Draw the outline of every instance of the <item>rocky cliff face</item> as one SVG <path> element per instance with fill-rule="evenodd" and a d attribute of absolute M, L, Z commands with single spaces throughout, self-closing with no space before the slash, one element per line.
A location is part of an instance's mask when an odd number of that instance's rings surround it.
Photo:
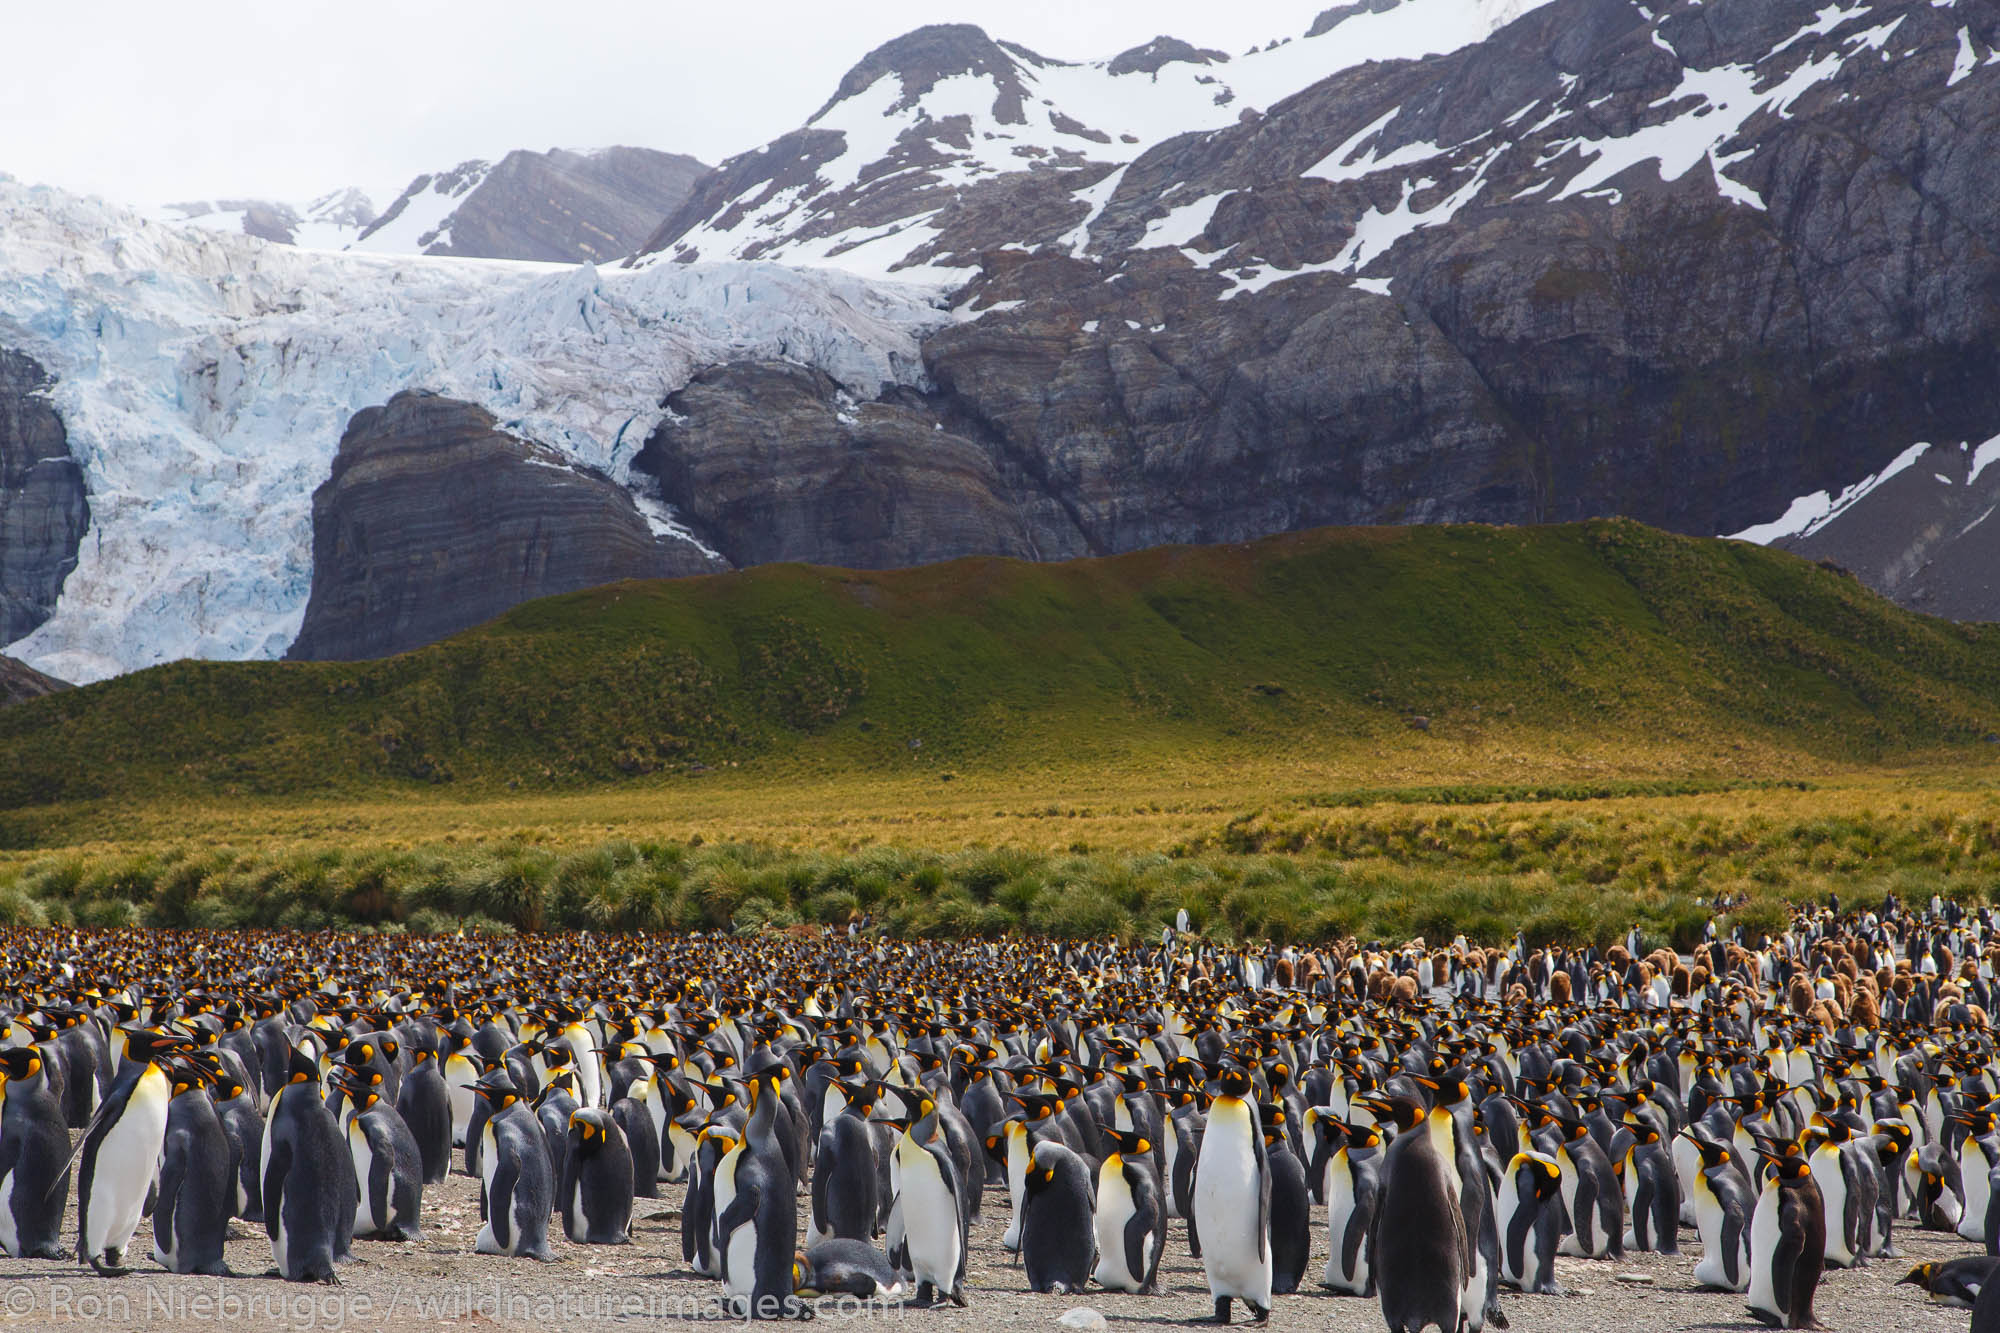
<path fill-rule="evenodd" d="M 977 553 L 1053 559 L 1083 552 L 1081 535 L 1039 487 L 993 452 L 976 423 L 944 420 L 926 396 L 905 391 L 859 403 L 823 373 L 783 362 L 736 363 L 702 374 L 668 399 L 668 415 L 635 461 L 635 470 L 654 476 L 675 514 L 735 566 L 793 559 L 856 568 L 899 567 Z"/>
<path fill-rule="evenodd" d="M 0 654 L 0 708 L 70 688 L 67 683 L 41 673 L 12 658 Z"/>
<path fill-rule="evenodd" d="M 43 623 L 52 611 L 66 578 L 76 566 L 78 545 L 89 521 L 89 506 L 81 470 L 69 454 L 66 430 L 46 394 L 51 383 L 39 363 L 25 356 L 0 347 L 0 644 L 13 642 Z"/>
<path fill-rule="evenodd" d="M 589 153 L 514 151 L 495 163 L 473 160 L 447 171 L 420 176 L 359 236 L 354 249 L 570 263 L 612 261 L 631 253 L 667 215 L 679 208 L 708 168 L 692 157 L 640 148 L 615 147 Z"/>
<path fill-rule="evenodd" d="M 1780 512 L 1791 497 L 1873 472 L 1916 438 L 1982 438 L 2000 425 L 2000 159 L 1982 147 L 2000 130 L 2000 14 L 1985 6 L 1894 1 L 1829 9 L 1804 0 L 1727 0 L 1645 7 L 1623 0 L 1552 0 L 1485 38 L 1422 58 L 1346 68 L 1275 102 L 1252 96 L 1271 61 L 1303 59 L 1361 25 L 1396 19 L 1408 4 L 1347 5 L 1321 16 L 1313 38 L 1223 64 L 1155 46 L 1162 74 L 1215 79 L 1251 111 L 1125 151 L 1118 136 L 1043 133 L 1044 98 L 1079 73 L 959 28 L 926 30 L 871 56 L 809 128 L 717 173 L 653 240 L 661 258 L 693 258 L 729 248 L 962 282 L 960 308 L 990 314 L 932 337 L 925 352 L 947 415 L 976 423 L 989 454 L 1040 480 L 1094 549 L 1243 535 L 1306 523 L 1467 519 L 1539 522 L 1618 512 L 1697 534 L 1732 531 Z M 1027 166 L 1005 171 L 991 144 L 1012 139 Z"/>
<path fill-rule="evenodd" d="M 521 601 L 629 578 L 669 577 L 720 568 L 688 543 L 656 536 L 622 487 L 556 453 L 497 430 L 492 416 L 472 405 L 424 393 L 408 392 L 356 414 L 343 436 L 331 477 L 313 496 L 313 584 L 302 628 L 289 656 L 304 659 L 376 657 L 404 651 L 489 619 Z"/>

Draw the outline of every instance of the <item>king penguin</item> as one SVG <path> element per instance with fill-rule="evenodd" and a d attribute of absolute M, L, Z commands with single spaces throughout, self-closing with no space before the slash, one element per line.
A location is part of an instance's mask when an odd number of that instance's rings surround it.
<path fill-rule="evenodd" d="M 1432 1326 L 1444 1333 L 1456 1333 L 1461 1321 L 1461 1303 L 1472 1267 L 1472 1247 L 1466 1232 L 1455 1169 L 1455 1145 L 1442 1139 L 1424 1107 L 1412 1098 L 1373 1092 L 1356 1101 L 1398 1128 L 1384 1156 L 1381 1185 L 1370 1254 L 1382 1309 L 1390 1333 L 1415 1333 Z"/>
<path fill-rule="evenodd" d="M 902 1222 L 918 1304 L 935 1304 L 941 1295 L 962 1308 L 966 1303 L 963 1287 L 966 1254 L 965 1213 L 958 1202 L 958 1193 L 972 1184 L 957 1179 L 955 1169 L 942 1141 L 933 1113 L 912 1125 L 897 1139 L 891 1163 L 892 1190 Z"/>
<path fill-rule="evenodd" d="M 1311 1108 L 1307 1113 L 1316 1137 L 1326 1136 L 1330 1148 L 1321 1177 L 1328 1217 L 1329 1253 L 1320 1285 L 1340 1294 L 1363 1296 L 1375 1294 L 1369 1240 L 1379 1196 L 1382 1136 L 1376 1125 L 1349 1124 L 1331 1116 L 1329 1108 Z"/>
<path fill-rule="evenodd" d="M 1826 1225 L 1823 1200 L 1804 1156 L 1767 1157 L 1761 1188 L 1751 1227 L 1750 1282 L 1747 1298 L 1748 1312 L 1768 1326 L 1799 1329 L 1816 1327 L 1812 1304 L 1823 1269 Z"/>
<path fill-rule="evenodd" d="M 1248 1072 L 1234 1063 L 1224 1068 L 1217 1079 L 1217 1092 L 1210 1105 L 1195 1167 L 1191 1220 L 1201 1236 L 1201 1257 L 1214 1307 L 1214 1323 L 1230 1323 L 1232 1299 L 1242 1299 L 1258 1324 L 1267 1321 L 1272 1297 L 1273 1268 L 1270 1238 L 1271 1181 L 1258 1111 L 1250 1096 L 1253 1086 Z"/>
<path fill-rule="evenodd" d="M 342 1143 L 340 1129 L 321 1094 L 317 1061 L 305 1048 L 295 1048 L 288 1069 L 288 1081 L 274 1092 L 266 1123 L 260 1158 L 264 1223 L 278 1275 L 289 1281 L 336 1282 L 335 1263 L 349 1254 L 358 1195 L 352 1162 Z"/>
<path fill-rule="evenodd" d="M 629 1244 L 632 1208 L 635 1195 L 635 1166 L 626 1133 L 607 1111 L 580 1107 L 570 1115 L 564 1177 L 560 1193 L 564 1235 L 575 1244 Z"/>
<path fill-rule="evenodd" d="M 1026 1180 L 1026 1209 L 1022 1230 L 1022 1259 L 1031 1292 L 1066 1294 L 1082 1292 L 1093 1267 L 1095 1244 L 1092 1193 L 1089 1170 L 1082 1157 L 1052 1137 L 1035 1144 L 1033 1163 Z"/>
<path fill-rule="evenodd" d="M 59 1242 L 69 1187 L 70 1144 L 62 1110 L 48 1089 L 41 1052 L 31 1045 L 0 1050 L 0 1252 L 11 1258 L 65 1258 Z"/>
<path fill-rule="evenodd" d="M 1158 1267 L 1164 1247 L 1166 1220 L 1159 1173 L 1152 1165 L 1153 1145 L 1140 1131 L 1108 1129 L 1104 1132 L 1112 1150 L 1099 1166 L 1094 1226 L 1098 1258 L 1093 1277 L 1105 1289 L 1149 1295 L 1156 1291 Z"/>
<path fill-rule="evenodd" d="M 795 1179 L 779 1137 L 782 1112 L 779 1078 L 767 1069 L 748 1080 L 750 1111 L 741 1142 L 717 1166 L 715 1236 L 726 1290 L 738 1314 L 757 1319 L 789 1317 L 801 1312 L 792 1277 L 799 1231 Z"/>
<path fill-rule="evenodd" d="M 1728 1292 L 1745 1292 L 1750 1282 L 1748 1251 L 1755 1203 L 1736 1168 L 1734 1146 L 1684 1133 L 1681 1138 L 1696 1145 L 1700 1164 L 1691 1193 L 1703 1255 L 1692 1273 L 1697 1285 Z"/>
<path fill-rule="evenodd" d="M 541 1124 L 507 1074 L 497 1073 L 481 1077 L 473 1092 L 490 1109 L 480 1132 L 479 1154 L 482 1210 L 486 1216 L 475 1243 L 476 1253 L 531 1257 L 546 1262 L 553 1261 L 547 1235 L 555 1187 L 551 1164 Z"/>
<path fill-rule="evenodd" d="M 78 1258 L 105 1275 L 122 1273 L 124 1253 L 137 1228 L 156 1177 L 166 1131 L 172 1084 L 160 1062 L 169 1051 L 191 1044 L 183 1036 L 125 1028 L 125 1065 L 85 1132 L 80 1150 Z"/>
<path fill-rule="evenodd" d="M 449 1175 L 453 1142 L 453 1118 L 450 1092 L 445 1083 L 433 1051 L 421 1044 L 413 1048 L 412 1067 L 402 1080 L 395 1099 L 395 1107 L 415 1140 L 422 1165 L 422 1182 L 428 1186 L 442 1183 Z"/>
<path fill-rule="evenodd" d="M 341 1065 L 333 1075 L 348 1103 L 339 1120 L 358 1185 L 354 1233 L 368 1238 L 396 1241 L 421 1239 L 422 1157 L 415 1137 L 398 1112 L 384 1100 L 368 1071 Z"/>
<path fill-rule="evenodd" d="M 1555 1258 L 1560 1237 L 1560 1169 L 1554 1159 L 1538 1152 L 1519 1152 L 1513 1157 L 1502 1180 L 1495 1205 L 1500 1244 L 1500 1272 L 1503 1282 L 1529 1294 L 1561 1294 L 1555 1280 Z"/>
<path fill-rule="evenodd" d="M 153 1259 L 171 1272 L 185 1274 L 228 1275 L 223 1253 L 234 1205 L 239 1162 L 198 1069 L 175 1063 L 159 1185 L 152 1217 L 154 1240 Z"/>

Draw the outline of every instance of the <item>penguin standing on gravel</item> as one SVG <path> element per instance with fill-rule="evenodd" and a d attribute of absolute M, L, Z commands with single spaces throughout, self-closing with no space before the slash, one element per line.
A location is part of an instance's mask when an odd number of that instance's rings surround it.
<path fill-rule="evenodd" d="M 560 1199 L 564 1233 L 571 1242 L 582 1244 L 629 1244 L 635 1185 L 635 1166 L 626 1133 L 607 1111 L 581 1107 L 571 1114 L 567 1133 L 568 1141 Z"/>
<path fill-rule="evenodd" d="M 339 1119 L 353 1168 L 358 1189 L 353 1232 L 366 1238 L 396 1241 L 421 1239 L 422 1157 L 414 1136 L 397 1111 L 385 1101 L 367 1069 L 343 1066 L 334 1071 L 335 1084 L 346 1094 L 347 1107 Z"/>
<path fill-rule="evenodd" d="M 87 1128 L 79 1151 L 78 1192 L 79 1214 L 78 1259 L 104 1275 L 122 1275 L 124 1254 L 136 1230 L 156 1177 L 166 1131 L 173 1084 L 160 1063 L 170 1052 L 189 1044 L 185 1036 L 125 1028 L 125 1065 Z"/>
<path fill-rule="evenodd" d="M 966 1304 L 963 1286 L 966 1253 L 965 1212 L 957 1201 L 959 1192 L 972 1186 L 956 1177 L 956 1170 L 942 1142 L 934 1114 L 918 1121 L 897 1138 L 891 1162 L 892 1191 L 901 1220 L 919 1304 L 934 1304 L 941 1296 L 962 1307 Z"/>
<path fill-rule="evenodd" d="M 1311 1193 L 1304 1165 L 1291 1148 L 1286 1129 L 1288 1114 L 1281 1103 L 1261 1106 L 1268 1172 L 1271 1179 L 1270 1235 L 1273 1269 L 1273 1294 L 1296 1294 L 1310 1259 L 1311 1243 Z"/>
<path fill-rule="evenodd" d="M 48 1088 L 41 1051 L 30 1045 L 0 1050 L 0 1252 L 11 1258 L 64 1259 L 59 1237 L 68 1203 L 70 1144 L 62 1110 Z"/>
<path fill-rule="evenodd" d="M 1472 1247 L 1467 1237 L 1455 1168 L 1455 1145 L 1445 1140 L 1423 1105 L 1410 1098 L 1373 1092 L 1356 1102 L 1398 1128 L 1385 1154 L 1371 1252 L 1379 1298 L 1390 1333 L 1416 1333 L 1430 1326 L 1451 1333 L 1459 1329 L 1461 1303 L 1472 1266 Z"/>
<path fill-rule="evenodd" d="M 1373 1295 L 1374 1284 L 1369 1243 L 1379 1193 L 1382 1135 L 1374 1125 L 1342 1123 L 1323 1108 L 1310 1108 L 1306 1114 L 1316 1138 L 1325 1138 L 1330 1148 L 1321 1175 L 1328 1218 L 1329 1254 L 1320 1285 L 1338 1293 L 1359 1296 Z"/>
<path fill-rule="evenodd" d="M 170 1272 L 185 1274 L 229 1275 L 223 1253 L 234 1208 L 239 1161 L 206 1088 L 202 1073 L 186 1065 L 175 1065 L 160 1177 L 152 1218 L 154 1241 L 152 1257 Z"/>
<path fill-rule="evenodd" d="M 1106 1129 L 1105 1136 L 1112 1150 L 1099 1166 L 1094 1221 L 1097 1261 L 1093 1277 L 1105 1289 L 1149 1295 L 1156 1291 L 1158 1267 L 1164 1247 L 1166 1219 L 1159 1174 L 1152 1164 L 1152 1143 L 1139 1130 Z"/>
<path fill-rule="evenodd" d="M 1495 1206 L 1501 1248 L 1500 1272 L 1503 1282 L 1529 1294 L 1560 1294 L 1555 1278 L 1555 1259 L 1561 1232 L 1560 1195 L 1561 1172 L 1555 1160 L 1538 1152 L 1516 1153 L 1502 1181 Z"/>
<path fill-rule="evenodd" d="M 1751 1228 L 1750 1281 L 1747 1298 L 1748 1311 L 1754 1318 L 1772 1327 L 1800 1329 L 1817 1327 L 1812 1304 L 1823 1269 L 1826 1228 L 1823 1200 L 1804 1156 L 1767 1158 Z"/>
<path fill-rule="evenodd" d="M 749 1080 L 750 1115 L 744 1126 L 742 1142 L 717 1165 L 715 1234 L 726 1290 L 738 1313 L 757 1320 L 792 1316 L 801 1312 L 792 1277 L 799 1232 L 795 1177 L 778 1137 L 782 1109 L 779 1078 L 767 1070 Z"/>
<path fill-rule="evenodd" d="M 1730 1292 L 1745 1292 L 1750 1280 L 1748 1252 L 1755 1201 L 1737 1169 L 1732 1146 L 1684 1132 L 1682 1138 L 1698 1148 L 1700 1165 L 1690 1192 L 1703 1253 L 1693 1272 L 1694 1280 L 1703 1287 Z"/>
<path fill-rule="evenodd" d="M 274 1091 L 260 1154 L 264 1224 L 278 1275 L 288 1281 L 336 1282 L 335 1263 L 349 1256 L 359 1192 L 351 1159 L 342 1142 L 341 1132 L 321 1093 L 317 1061 L 305 1048 L 294 1048 L 288 1068 L 288 1081 Z"/>
<path fill-rule="evenodd" d="M 490 1110 L 480 1130 L 481 1203 L 485 1219 L 475 1242 L 476 1253 L 531 1257 L 546 1262 L 552 1261 L 547 1235 L 555 1184 L 541 1124 L 506 1073 L 483 1075 L 473 1092 Z"/>
<path fill-rule="evenodd" d="M 1271 1185 L 1263 1134 L 1248 1072 L 1232 1063 L 1217 1078 L 1217 1092 L 1210 1105 L 1196 1163 L 1192 1204 L 1192 1224 L 1200 1229 L 1202 1261 L 1214 1307 L 1213 1322 L 1230 1323 L 1232 1300 L 1242 1299 L 1257 1324 L 1267 1321 L 1272 1297 L 1273 1267 L 1270 1237 Z"/>
<path fill-rule="evenodd" d="M 1039 1293 L 1081 1293 L 1092 1270 L 1096 1250 L 1090 1173 L 1083 1158 L 1051 1137 L 1035 1144 L 1033 1163 L 1026 1180 L 1026 1209 L 1022 1230 L 1022 1257 L 1030 1290 Z"/>

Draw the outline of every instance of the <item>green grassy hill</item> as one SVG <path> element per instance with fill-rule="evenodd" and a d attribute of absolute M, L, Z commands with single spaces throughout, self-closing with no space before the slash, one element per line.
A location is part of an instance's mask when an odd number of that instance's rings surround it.
<path fill-rule="evenodd" d="M 450 784 L 473 791 L 584 786 L 740 764 L 786 774 L 876 770 L 890 765 L 1032 772 L 1208 751 L 1217 755 L 1369 745 L 1392 735 L 1481 736 L 1531 752 L 1569 736 L 1621 737 L 1652 749 L 1750 747 L 1855 764 L 1979 742 L 2000 727 L 2000 627 L 1956 625 L 1903 611 L 1838 573 L 1750 544 L 1682 538 L 1619 520 L 1546 528 L 1429 527 L 1313 531 L 1230 547 L 1166 549 L 1048 566 L 983 558 L 884 574 L 777 565 L 709 578 L 612 586 L 526 605 L 492 623 L 414 653 L 372 663 L 177 663 L 0 711 L 0 807 L 162 794 L 378 793 L 408 784 Z"/>

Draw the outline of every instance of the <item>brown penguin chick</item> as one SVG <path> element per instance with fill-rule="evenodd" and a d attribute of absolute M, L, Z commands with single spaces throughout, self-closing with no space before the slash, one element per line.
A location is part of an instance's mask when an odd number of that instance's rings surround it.
<path fill-rule="evenodd" d="M 1560 1006 L 1566 1006 L 1571 1002 L 1572 990 L 1572 980 L 1567 972 L 1557 971 L 1550 977 L 1550 998 L 1553 1003 Z"/>

